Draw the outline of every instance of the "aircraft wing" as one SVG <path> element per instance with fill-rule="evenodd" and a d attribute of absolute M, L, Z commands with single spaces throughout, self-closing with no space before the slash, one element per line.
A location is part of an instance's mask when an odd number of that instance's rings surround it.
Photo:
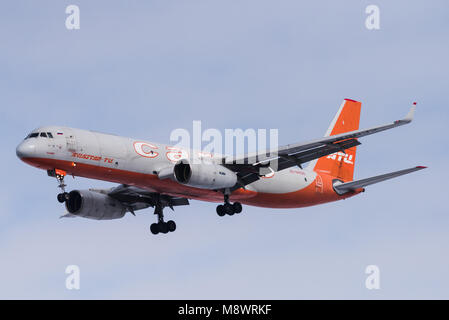
<path fill-rule="evenodd" d="M 410 168 L 394 172 L 389 173 L 368 178 L 360 180 L 353 181 L 345 183 L 335 183 L 334 186 L 335 191 L 339 194 L 343 194 L 373 184 L 380 182 L 397 177 L 403 175 L 411 173 L 420 170 L 427 168 L 424 166 L 418 166 L 416 167 Z"/>
<path fill-rule="evenodd" d="M 178 206 L 189 205 L 189 201 L 187 198 L 177 197 L 152 192 L 132 186 L 120 185 L 107 191 L 101 190 L 102 192 L 119 201 L 126 206 L 129 211 L 134 214 L 134 211 L 150 207 L 154 207 L 159 200 L 163 207 L 169 207 L 173 210 L 173 206 Z"/>
<path fill-rule="evenodd" d="M 234 158 L 226 157 L 222 159 L 222 165 L 237 173 L 239 179 L 235 189 L 239 188 L 258 180 L 262 176 L 274 171 L 278 171 L 295 166 L 300 166 L 304 163 L 324 156 L 356 146 L 361 144 L 358 140 L 358 138 L 373 134 L 407 124 L 413 120 L 416 104 L 414 103 L 405 118 L 387 124 L 366 129 L 358 130 L 325 137 L 307 142 L 286 145 L 273 150 L 252 154 L 246 155 L 240 158 Z M 277 166 L 272 166 L 269 162 L 277 159 Z"/>
<path fill-rule="evenodd" d="M 123 184 L 109 189 L 89 189 L 89 191 L 95 192 L 107 195 L 112 198 L 120 202 L 131 214 L 135 215 L 135 211 L 151 207 L 155 207 L 158 202 L 163 207 L 170 207 L 173 211 L 175 206 L 189 205 L 189 201 L 187 198 L 175 197 L 163 194 L 152 192 L 132 186 L 124 185 Z M 62 218 L 73 218 L 78 216 L 68 213 L 67 213 L 59 217 Z"/>

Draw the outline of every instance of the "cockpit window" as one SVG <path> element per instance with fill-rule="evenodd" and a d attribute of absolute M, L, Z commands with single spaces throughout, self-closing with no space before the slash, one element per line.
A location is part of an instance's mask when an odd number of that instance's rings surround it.
<path fill-rule="evenodd" d="M 41 136 L 39 137 L 49 138 L 53 138 L 53 136 L 51 132 L 34 132 L 32 133 L 31 133 L 27 136 L 26 136 L 25 140 L 31 138 L 35 138 Z"/>

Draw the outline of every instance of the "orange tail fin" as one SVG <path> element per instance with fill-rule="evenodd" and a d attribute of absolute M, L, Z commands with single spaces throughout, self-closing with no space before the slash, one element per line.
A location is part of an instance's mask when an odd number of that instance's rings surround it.
<path fill-rule="evenodd" d="M 329 174 L 344 181 L 349 181 L 353 180 L 356 152 L 356 147 L 352 147 L 343 152 L 339 152 L 320 158 L 313 163 L 311 163 L 312 168 L 317 171 Z M 359 129 L 359 125 L 361 106 L 361 102 L 349 99 L 345 99 L 339 109 L 327 131 L 325 136 L 330 136 L 352 131 Z"/>

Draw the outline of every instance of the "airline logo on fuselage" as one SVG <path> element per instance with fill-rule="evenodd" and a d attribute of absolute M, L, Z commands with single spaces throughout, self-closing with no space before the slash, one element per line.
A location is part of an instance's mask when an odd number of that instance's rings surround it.
<path fill-rule="evenodd" d="M 160 150 L 158 146 L 145 142 L 134 142 L 133 144 L 135 152 L 139 155 L 146 158 L 157 158 L 160 154 L 163 155 L 165 151 L 166 158 L 171 162 L 176 163 L 180 160 L 189 158 L 189 151 L 178 147 L 170 146 L 166 146 L 164 151 Z M 212 153 L 200 151 L 197 155 L 199 159 L 212 159 L 215 157 Z"/>
<path fill-rule="evenodd" d="M 134 149 L 136 153 L 143 157 L 150 158 L 154 158 L 158 156 L 160 154 L 154 150 L 159 148 L 158 147 L 154 145 L 144 142 L 140 142 L 136 141 L 138 142 L 134 142 Z"/>
<path fill-rule="evenodd" d="M 349 164 L 353 165 L 354 164 L 353 159 L 353 155 L 342 152 L 337 152 L 327 156 L 328 159 L 337 160 L 335 161 L 341 162 L 343 159 L 343 162 Z"/>

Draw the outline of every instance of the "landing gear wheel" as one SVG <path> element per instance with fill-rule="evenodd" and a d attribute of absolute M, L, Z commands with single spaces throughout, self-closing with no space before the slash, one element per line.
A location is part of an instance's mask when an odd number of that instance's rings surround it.
<path fill-rule="evenodd" d="M 223 217 L 226 213 L 224 209 L 224 206 L 222 205 L 218 205 L 216 209 L 217 214 L 221 217 Z"/>
<path fill-rule="evenodd" d="M 153 223 L 150 227 L 151 232 L 155 235 L 159 233 L 166 234 L 169 232 L 174 232 L 176 229 L 176 224 L 174 221 L 170 220 L 167 222 L 164 221 L 164 217 L 163 213 L 164 205 L 161 201 L 159 197 L 156 202 L 154 214 L 157 215 L 158 222 L 157 223 Z"/>
<path fill-rule="evenodd" d="M 57 198 L 58 202 L 63 203 L 66 201 L 67 197 L 67 193 L 65 192 L 63 193 L 59 193 L 57 196 Z"/>
<path fill-rule="evenodd" d="M 168 233 L 169 231 L 169 229 L 167 223 L 163 222 L 159 222 L 158 225 L 159 231 L 164 234 Z"/>
<path fill-rule="evenodd" d="M 225 213 L 231 216 L 235 213 L 234 210 L 233 205 L 229 204 L 231 203 L 227 203 L 224 205 L 224 209 Z"/>
<path fill-rule="evenodd" d="M 234 204 L 233 202 L 232 208 L 233 206 L 233 211 L 237 214 L 241 213 L 242 211 L 242 207 L 241 203 L 237 202 L 235 202 Z"/>
<path fill-rule="evenodd" d="M 232 203 L 230 201 L 230 195 L 231 191 L 229 189 L 225 189 L 224 191 L 223 189 L 224 199 L 224 204 L 222 205 L 218 205 L 216 209 L 218 216 L 222 216 L 226 214 L 231 216 L 235 214 L 238 214 L 242 212 L 242 206 L 240 202 L 236 202 Z"/>
<path fill-rule="evenodd" d="M 155 235 L 157 235 L 159 232 L 159 228 L 158 224 L 154 223 L 152 225 L 151 223 L 150 229 L 151 233 Z"/>
<path fill-rule="evenodd" d="M 176 229 L 176 223 L 174 221 L 170 220 L 166 223 L 167 225 L 169 233 L 170 232 L 174 232 Z"/>

